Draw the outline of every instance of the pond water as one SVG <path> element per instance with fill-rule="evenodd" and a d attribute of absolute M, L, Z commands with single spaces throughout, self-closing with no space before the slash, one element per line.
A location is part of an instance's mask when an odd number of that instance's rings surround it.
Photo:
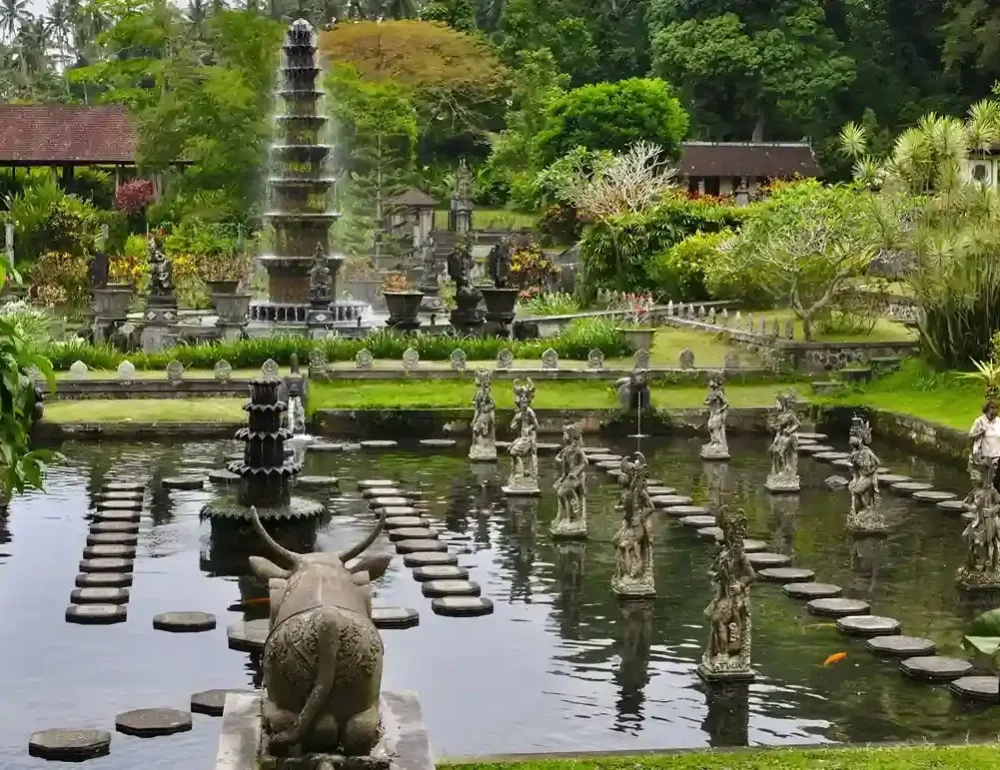
<path fill-rule="evenodd" d="M 987 711 L 960 706 L 945 688 L 905 681 L 893 662 L 879 660 L 772 584 L 758 583 L 753 590 L 755 681 L 745 698 L 710 705 L 695 670 L 707 636 L 702 614 L 712 591 L 706 574 L 715 549 L 667 516 L 656 516 L 656 600 L 626 616 L 610 591 L 617 489 L 606 473 L 590 469 L 590 538 L 585 545 L 556 546 L 546 532 L 555 512 L 553 457 L 541 455 L 542 499 L 507 501 L 498 490 L 509 466 L 470 465 L 462 447 L 444 452 L 402 448 L 396 452 L 307 455 L 305 473 L 341 477 L 335 512 L 318 533 L 317 548 L 335 549 L 357 540 L 374 520 L 355 489 L 357 478 L 398 478 L 426 493 L 431 515 L 460 536 L 460 560 L 495 604 L 495 614 L 478 618 L 438 618 L 398 556 L 378 587 L 376 602 L 417 608 L 419 627 L 382 632 L 386 647 L 384 688 L 418 691 L 436 755 L 693 747 L 712 745 L 963 739 L 993 737 L 996 724 Z M 210 688 L 252 686 L 257 671 L 250 655 L 227 649 L 226 626 L 244 616 L 227 608 L 241 597 L 239 577 L 214 576 L 209 526 L 197 513 L 219 490 L 165 492 L 158 481 L 192 464 L 222 468 L 224 455 L 241 448 L 235 441 L 164 444 L 72 443 L 63 446 L 68 463 L 51 471 L 47 493 L 17 498 L 0 530 L 0 763 L 5 770 L 44 764 L 25 755 L 30 732 L 55 726 L 113 727 L 115 713 L 139 707 L 186 707 L 191 693 Z M 715 468 L 696 459 L 700 439 L 643 442 L 653 476 L 702 502 L 721 486 L 725 502 L 747 509 L 751 532 L 852 596 L 871 600 L 873 613 L 900 619 L 905 634 L 934 638 L 942 654 L 959 654 L 963 625 L 981 609 L 957 592 L 952 578 L 963 557 L 960 520 L 886 492 L 882 499 L 894 531 L 884 540 L 854 540 L 842 529 L 848 504 L 847 491 L 830 491 L 823 483 L 833 466 L 803 456 L 800 463 L 804 489 L 798 496 L 772 497 L 762 489 L 767 470 L 765 437 L 731 440 L 732 462 Z M 63 620 L 87 534 L 91 492 L 109 479 L 149 479 L 127 624 L 79 627 Z M 146 740 L 115 734 L 111 755 L 87 766 L 118 770 L 212 767 L 221 720 L 195 714 L 191 733 Z M 884 446 L 875 448 L 890 468 L 964 495 L 968 482 L 955 469 L 934 467 Z M 218 629 L 204 634 L 168 634 L 151 629 L 153 614 L 199 609 L 218 615 Z M 822 660 L 836 651 L 847 651 L 847 660 L 824 669 Z"/>

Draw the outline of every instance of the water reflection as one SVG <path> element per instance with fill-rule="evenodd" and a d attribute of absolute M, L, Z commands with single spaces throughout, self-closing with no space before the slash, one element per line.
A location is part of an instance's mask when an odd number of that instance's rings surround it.
<path fill-rule="evenodd" d="M 558 613 L 560 634 L 565 640 L 579 640 L 579 627 L 582 620 L 584 607 L 583 590 L 586 565 L 587 544 L 583 542 L 560 542 L 555 545 L 557 554 L 556 565 L 556 578 L 559 588 L 559 596 L 554 605 L 554 610 Z"/>
<path fill-rule="evenodd" d="M 748 745 L 750 713 L 749 700 L 749 683 L 705 683 L 707 713 L 701 727 L 710 735 L 709 745 L 714 748 L 744 746 Z"/>
<path fill-rule="evenodd" d="M 649 674 L 650 651 L 653 635 L 653 612 L 654 604 L 651 598 L 618 601 L 620 615 L 619 666 L 614 679 L 619 687 L 616 729 L 636 729 L 643 721 L 644 690 L 650 679 Z"/>

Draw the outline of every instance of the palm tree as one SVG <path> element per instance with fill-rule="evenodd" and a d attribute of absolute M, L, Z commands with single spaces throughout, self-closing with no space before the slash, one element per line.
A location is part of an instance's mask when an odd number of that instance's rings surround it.
<path fill-rule="evenodd" d="M 60 64 L 65 64 L 71 61 L 69 53 L 72 28 L 72 18 L 70 4 L 65 0 L 53 0 L 50 4 L 48 10 L 48 22 L 53 42 L 58 52 L 58 57 Z"/>
<path fill-rule="evenodd" d="M 0 0 L 0 38 L 8 43 L 13 42 L 20 28 L 29 15 L 28 10 L 28 0 Z"/>
<path fill-rule="evenodd" d="M 202 28 L 208 14 L 208 9 L 203 0 L 189 0 L 186 16 L 194 29 L 197 38 L 202 40 L 203 34 Z"/>

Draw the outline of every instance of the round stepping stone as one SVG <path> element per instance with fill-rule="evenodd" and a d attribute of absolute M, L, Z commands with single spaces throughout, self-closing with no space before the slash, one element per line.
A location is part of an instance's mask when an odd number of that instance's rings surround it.
<path fill-rule="evenodd" d="M 70 600 L 73 604 L 124 604 L 129 601 L 130 591 L 126 588 L 104 587 L 86 587 L 74 589 L 71 593 Z"/>
<path fill-rule="evenodd" d="M 111 545 L 128 546 L 132 547 L 133 553 L 138 540 L 138 535 L 134 533 L 116 532 L 100 532 L 88 534 L 86 542 L 88 546 L 107 545 Z"/>
<path fill-rule="evenodd" d="M 176 477 L 167 477 L 162 480 L 162 486 L 166 489 L 191 490 L 203 489 L 204 485 L 204 478 L 200 476 L 180 476 Z"/>
<path fill-rule="evenodd" d="M 620 471 L 620 461 L 601 461 L 594 463 L 597 467 L 604 470 L 613 471 L 617 472 Z"/>
<path fill-rule="evenodd" d="M 362 491 L 362 496 L 366 499 L 381 497 L 409 497 L 408 493 L 394 486 L 389 487 L 368 487 Z"/>
<path fill-rule="evenodd" d="M 709 527 L 714 525 L 715 517 L 708 515 L 691 515 L 683 517 L 679 520 L 682 526 L 698 529 Z"/>
<path fill-rule="evenodd" d="M 994 703 L 1000 701 L 1000 679 L 994 674 L 993 676 L 967 676 L 956 679 L 949 684 L 949 688 L 953 695 L 964 699 Z"/>
<path fill-rule="evenodd" d="M 815 572 L 809 569 L 794 567 L 777 567 L 773 568 L 766 568 L 757 572 L 757 575 L 761 580 L 780 583 L 807 582 L 812 581 L 815 576 Z"/>
<path fill-rule="evenodd" d="M 537 451 L 541 453 L 551 453 L 558 452 L 562 448 L 562 444 L 551 442 L 537 442 L 536 445 Z"/>
<path fill-rule="evenodd" d="M 924 490 L 914 492 L 912 496 L 915 500 L 922 502 L 935 504 L 941 502 L 954 500 L 958 497 L 954 493 L 937 490 Z"/>
<path fill-rule="evenodd" d="M 647 485 L 646 490 L 650 496 L 660 496 L 676 494 L 677 490 L 673 487 L 658 485 Z"/>
<path fill-rule="evenodd" d="M 296 477 L 295 482 L 297 486 L 310 487 L 334 487 L 339 485 L 339 478 L 332 476 L 305 475 Z"/>
<path fill-rule="evenodd" d="M 190 712 L 167 708 L 148 708 L 129 711 L 118 714 L 115 719 L 116 729 L 125 734 L 140 737 L 151 737 L 167 735 L 192 730 L 192 720 Z"/>
<path fill-rule="evenodd" d="M 411 516 L 396 516 L 386 517 L 384 524 L 384 528 L 391 531 L 401 529 L 420 528 L 424 528 L 428 520 L 420 516 L 413 515 Z"/>
<path fill-rule="evenodd" d="M 208 478 L 210 482 L 224 484 L 231 484 L 240 481 L 241 477 L 237 474 L 225 469 L 215 469 L 208 472 Z"/>
<path fill-rule="evenodd" d="M 385 512 L 386 518 L 418 516 L 422 510 L 410 505 L 404 505 L 402 506 L 382 506 Z"/>
<path fill-rule="evenodd" d="M 890 485 L 890 489 L 899 494 L 904 495 L 911 495 L 916 492 L 921 491 L 927 491 L 932 489 L 932 483 L 908 481 L 895 483 Z"/>
<path fill-rule="evenodd" d="M 828 435 L 823 433 L 815 432 L 796 432 L 797 439 L 809 441 L 824 441 L 828 439 Z"/>
<path fill-rule="evenodd" d="M 880 484 L 889 485 L 912 481 L 911 477 L 905 475 L 888 473 L 884 474 L 879 473 L 878 478 Z"/>
<path fill-rule="evenodd" d="M 668 515 L 681 518 L 691 516 L 708 516 L 712 514 L 710 510 L 707 506 L 693 505 L 676 505 L 663 508 L 662 512 Z M 713 520 L 712 524 L 707 526 L 713 526 L 715 522 L 715 516 L 710 516 Z"/>
<path fill-rule="evenodd" d="M 467 580 L 469 574 L 467 568 L 449 565 L 443 565 L 435 566 L 430 566 L 418 567 L 413 570 L 412 575 L 417 582 L 435 581 Z"/>
<path fill-rule="evenodd" d="M 858 615 L 856 616 L 848 616 L 839 618 L 836 623 L 838 630 L 849 635 L 855 636 L 868 637 L 899 634 L 901 627 L 901 623 L 893 618 L 871 615 Z"/>
<path fill-rule="evenodd" d="M 812 443 L 798 444 L 798 451 L 801 453 L 813 455 L 818 453 L 835 452 L 835 447 L 821 444 Z"/>
<path fill-rule="evenodd" d="M 470 597 L 453 596 L 433 599 L 431 603 L 432 610 L 435 614 L 447 616 L 478 616 L 493 613 L 493 602 L 485 597 Z"/>
<path fill-rule="evenodd" d="M 583 452 L 587 455 L 596 454 L 612 454 L 611 449 L 606 447 L 586 446 L 581 447 Z"/>
<path fill-rule="evenodd" d="M 105 492 L 99 492 L 95 494 L 95 499 L 104 501 L 119 500 L 142 500 L 144 497 L 144 491 L 107 491 Z"/>
<path fill-rule="evenodd" d="M 960 514 L 966 512 L 968 509 L 968 505 L 964 500 L 951 499 L 938 502 L 935 505 L 936 508 L 946 513 L 955 514 Z"/>
<path fill-rule="evenodd" d="M 455 447 L 458 443 L 453 439 L 421 439 L 418 444 L 423 447 L 436 448 L 448 448 Z"/>
<path fill-rule="evenodd" d="M 410 568 L 449 565 L 457 565 L 459 559 L 455 553 L 443 552 L 422 551 L 418 552 L 405 554 L 403 560 L 404 566 Z"/>
<path fill-rule="evenodd" d="M 245 459 L 245 456 L 243 451 L 238 452 L 228 453 L 224 455 L 224 461 L 228 462 L 237 461 L 241 461 Z"/>
<path fill-rule="evenodd" d="M 94 521 L 90 527 L 90 533 L 95 534 L 118 533 L 125 534 L 136 534 L 139 530 L 139 524 L 135 521 Z"/>
<path fill-rule="evenodd" d="M 723 532 L 721 528 L 717 526 L 711 526 L 698 529 L 696 534 L 701 538 L 716 541 L 721 540 L 723 536 Z"/>
<path fill-rule="evenodd" d="M 83 556 L 87 559 L 99 559 L 103 558 L 122 559 L 134 559 L 136 552 L 135 546 L 101 544 L 103 545 L 86 546 L 83 551 Z"/>
<path fill-rule="evenodd" d="M 153 619 L 153 629 L 177 633 L 192 632 L 201 632 L 216 629 L 216 619 L 214 615 L 207 613 L 195 611 L 185 611 L 183 612 L 169 612 L 156 615 Z"/>
<path fill-rule="evenodd" d="M 919 656 L 903 659 L 900 663 L 900 668 L 904 674 L 914 678 L 932 681 L 950 681 L 967 675 L 975 668 L 969 660 L 952 657 L 934 655 L 932 656 Z"/>
<path fill-rule="evenodd" d="M 783 554 L 765 551 L 760 551 L 752 553 L 748 553 L 747 558 L 750 564 L 755 568 L 785 567 L 791 563 L 791 557 Z"/>
<path fill-rule="evenodd" d="M 924 638 L 900 635 L 874 637 L 866 642 L 866 649 L 879 656 L 901 658 L 917 656 L 930 656 L 936 652 L 936 645 L 932 640 Z"/>
<path fill-rule="evenodd" d="M 95 507 L 97 511 L 112 511 L 116 510 L 121 511 L 141 510 L 143 506 L 142 499 L 138 500 L 105 500 L 97 501 Z"/>
<path fill-rule="evenodd" d="M 358 442 L 362 448 L 369 449 L 381 449 L 394 448 L 398 446 L 398 442 L 391 440 L 366 440 Z"/>
<path fill-rule="evenodd" d="M 360 491 L 371 487 L 395 487 L 399 482 L 388 479 L 364 479 L 357 482 L 357 486 Z"/>
<path fill-rule="evenodd" d="M 339 452 L 344 451 L 344 445 L 341 443 L 319 441 L 306 445 L 306 452 L 326 453 Z"/>
<path fill-rule="evenodd" d="M 32 733 L 29 739 L 28 752 L 30 756 L 47 760 L 79 762 L 108 755 L 110 751 L 111 734 L 107 732 L 98 730 L 63 728 L 52 728 L 42 731 Z"/>
<path fill-rule="evenodd" d="M 130 573 L 112 573 L 86 573 L 78 574 L 75 579 L 75 585 L 80 588 L 119 588 L 132 586 L 134 576 Z"/>
<path fill-rule="evenodd" d="M 134 567 L 134 562 L 132 559 L 118 558 L 93 558 L 82 560 L 79 564 L 79 570 L 82 572 L 109 572 L 113 573 L 132 572 Z"/>
<path fill-rule="evenodd" d="M 813 614 L 829 617 L 839 618 L 854 615 L 862 615 L 870 612 L 870 604 L 862 600 L 842 598 L 818 598 L 807 602 L 807 610 Z"/>
<path fill-rule="evenodd" d="M 447 551 L 447 544 L 436 539 L 423 538 L 421 539 L 408 539 L 397 541 L 395 545 L 397 553 L 406 554 L 420 552 L 436 552 Z"/>
<path fill-rule="evenodd" d="M 693 502 L 691 497 L 682 495 L 670 494 L 672 495 L 662 495 L 652 496 L 651 499 L 655 507 L 659 508 L 663 508 L 676 506 L 689 505 Z"/>
<path fill-rule="evenodd" d="M 269 631 L 269 619 L 258 619 L 234 624 L 227 627 L 228 648 L 236 651 L 256 653 L 263 650 Z"/>
<path fill-rule="evenodd" d="M 398 496 L 387 496 L 383 497 L 371 497 L 368 502 L 370 507 L 375 508 L 405 506 L 412 502 L 409 498 Z"/>
<path fill-rule="evenodd" d="M 454 596 L 467 596 L 478 597 L 481 593 L 481 589 L 478 583 L 465 580 L 430 580 L 422 583 L 421 589 L 424 596 L 432 598 Z"/>
<path fill-rule="evenodd" d="M 404 629 L 419 625 L 419 613 L 414 609 L 402 607 L 375 607 L 372 611 L 372 619 L 375 626 L 380 629 Z"/>
<path fill-rule="evenodd" d="M 752 554 L 765 551 L 770 547 L 770 544 L 763 541 L 752 539 L 744 539 L 743 543 L 744 551 L 748 554 Z"/>
<path fill-rule="evenodd" d="M 842 592 L 842 588 L 836 585 L 810 581 L 808 582 L 793 582 L 784 584 L 782 587 L 783 592 L 790 597 L 802 599 L 828 599 L 839 596 Z"/>
<path fill-rule="evenodd" d="M 817 452 L 812 454 L 813 458 L 823 461 L 830 462 L 847 459 L 849 457 L 848 453 L 833 451 L 827 451 L 823 452 Z"/>
<path fill-rule="evenodd" d="M 141 482 L 127 481 L 120 481 L 116 482 L 107 482 L 102 485 L 102 492 L 121 492 L 125 491 L 132 492 L 142 492 L 145 488 L 145 483 Z"/>
<path fill-rule="evenodd" d="M 191 696 L 190 707 L 192 712 L 203 714 L 214 717 L 221 717 L 224 713 L 225 701 L 228 694 L 251 694 L 253 690 L 237 689 L 212 689 L 196 693 Z"/>
<path fill-rule="evenodd" d="M 849 469 L 853 467 L 852 462 L 848 459 L 836 459 L 830 463 L 835 467 Z"/>
<path fill-rule="evenodd" d="M 437 540 L 437 532 L 426 527 L 412 526 L 397 528 L 389 531 L 388 534 L 390 541 L 394 542 L 406 540 L 418 540 L 422 539 Z"/>
<path fill-rule="evenodd" d="M 104 624 L 113 624 L 123 622 L 127 619 L 127 611 L 125 606 L 120 604 L 72 604 L 65 610 L 65 618 L 66 622 L 91 625 Z"/>
<path fill-rule="evenodd" d="M 611 461 L 616 461 L 620 462 L 623 458 L 623 456 L 619 454 L 610 452 L 588 452 L 586 455 L 588 460 L 593 463 Z"/>
<path fill-rule="evenodd" d="M 962 521 L 967 523 L 973 521 L 975 518 L 975 512 L 967 511 L 963 513 L 962 512 L 961 517 Z"/>
<path fill-rule="evenodd" d="M 133 511 L 98 511 L 93 514 L 93 522 L 138 522 L 141 518 L 141 512 L 137 510 Z"/>

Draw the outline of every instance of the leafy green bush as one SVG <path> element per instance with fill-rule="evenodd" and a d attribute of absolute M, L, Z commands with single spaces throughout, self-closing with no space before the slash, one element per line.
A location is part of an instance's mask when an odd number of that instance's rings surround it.
<path fill-rule="evenodd" d="M 658 289 L 663 295 L 675 300 L 688 301 L 704 300 L 710 298 L 705 283 L 705 268 L 717 255 L 719 245 L 732 235 L 731 231 L 725 230 L 716 233 L 707 234 L 700 232 L 691 235 L 662 253 L 654 256 L 650 259 L 650 269 L 651 277 Z"/>
<path fill-rule="evenodd" d="M 533 316 L 562 315 L 576 313 L 581 310 L 580 304 L 573 295 L 565 292 L 554 291 L 536 295 L 519 305 L 526 315 Z"/>

